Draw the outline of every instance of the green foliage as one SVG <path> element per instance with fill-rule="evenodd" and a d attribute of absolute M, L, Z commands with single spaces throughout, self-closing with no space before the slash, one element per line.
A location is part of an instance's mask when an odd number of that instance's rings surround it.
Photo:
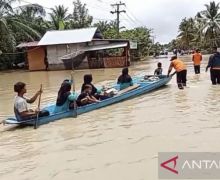
<path fill-rule="evenodd" d="M 149 29 L 145 27 L 139 27 L 134 29 L 122 31 L 120 34 L 120 36 L 122 39 L 135 40 L 137 41 L 138 45 L 138 50 L 139 56 L 145 56 L 149 55 L 150 48 L 152 47 L 153 43 L 151 37 L 151 29 Z"/>
<path fill-rule="evenodd" d="M 70 15 L 68 15 L 68 8 L 66 8 L 62 5 L 58 5 L 60 6 L 55 6 L 55 8 L 52 8 L 52 13 L 49 13 L 51 20 L 51 25 L 52 29 L 60 30 L 67 29 L 67 27 L 66 22 L 70 19 Z"/>
<path fill-rule="evenodd" d="M 108 31 L 108 30 L 113 28 L 111 24 L 112 23 L 110 23 L 107 21 L 99 21 L 99 22 L 94 24 L 93 26 L 98 28 L 100 31 L 100 32 L 104 32 Z"/>
<path fill-rule="evenodd" d="M 91 26 L 92 20 L 93 22 L 93 17 L 88 14 L 88 9 L 86 8 L 86 4 L 82 4 L 80 0 L 77 0 L 73 2 L 74 7 L 72 17 L 71 15 L 71 19 L 69 23 L 69 28 L 75 29 L 78 28 L 85 28 Z"/>
<path fill-rule="evenodd" d="M 0 0 L 0 50 L 2 53 L 0 56 L 0 69 L 5 69 L 12 68 L 12 64 L 17 62 L 24 61 L 24 58 L 16 54 L 16 47 L 19 43 L 24 42 L 40 40 L 40 38 L 44 35 L 46 31 L 51 30 L 57 30 L 70 29 L 91 27 L 93 17 L 89 15 L 89 12 L 85 4 L 84 4 L 79 0 L 74 0 L 73 5 L 73 13 L 71 14 L 68 13 L 68 8 L 62 5 L 56 6 L 52 8 L 52 12 L 48 14 L 50 16 L 46 16 L 46 11 L 41 5 L 37 4 L 30 4 L 23 6 L 12 8 L 12 3 L 18 0 Z M 151 30 L 145 27 L 139 27 L 134 29 L 121 31 L 120 34 L 120 38 L 123 39 L 136 40 L 138 43 L 138 51 L 136 51 L 136 56 L 145 56 L 149 54 L 157 46 L 154 46 L 151 37 Z M 109 39 L 117 39 L 117 25 L 116 21 L 106 22 L 108 21 L 101 21 L 92 25 L 98 28 L 104 37 L 104 38 Z M 49 19 L 45 17 L 49 17 Z"/>
<path fill-rule="evenodd" d="M 179 48 L 184 49 L 188 48 L 192 48 L 191 46 L 194 39 L 195 39 L 195 35 L 198 31 L 198 29 L 196 27 L 194 19 L 192 18 L 186 19 L 188 18 L 184 18 L 181 23 L 179 27 L 179 32 L 180 32 L 178 36 L 179 39 L 181 43 Z"/>
<path fill-rule="evenodd" d="M 195 18 L 188 18 L 190 19 L 184 18 L 182 21 L 179 27 L 179 32 L 180 32 L 176 40 L 169 44 L 171 48 L 170 49 L 174 48 L 187 49 L 198 48 L 203 49 L 207 49 L 214 45 L 216 46 L 220 46 L 220 38 L 219 40 L 220 32 L 220 4 L 215 2 L 216 1 L 213 1 L 209 3 L 211 4 L 206 4 L 205 6 L 205 10 L 198 12 Z"/>

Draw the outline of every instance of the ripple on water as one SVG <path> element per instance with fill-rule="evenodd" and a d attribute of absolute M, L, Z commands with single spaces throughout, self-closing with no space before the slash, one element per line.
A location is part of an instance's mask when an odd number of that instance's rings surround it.
<path fill-rule="evenodd" d="M 157 171 L 153 168 L 150 173 L 146 173 L 146 167 L 154 167 L 157 162 L 157 153 L 163 150 L 178 151 L 211 151 L 211 148 L 219 149 L 218 141 L 220 124 L 219 118 L 220 114 L 219 97 L 220 99 L 220 86 L 211 86 L 208 74 L 203 73 L 198 76 L 194 75 L 190 57 L 186 57 L 185 60 L 189 66 L 188 75 L 188 87 L 183 92 L 177 89 L 175 77 L 170 84 L 158 90 L 130 100 L 88 113 L 75 118 L 71 118 L 41 126 L 36 132 L 30 127 L 0 133 L 0 179 L 13 179 L 14 177 L 22 179 L 93 179 L 99 180 L 108 179 L 118 179 L 120 171 L 121 177 L 126 177 L 126 180 L 141 179 L 157 179 Z M 12 96 L 13 92 L 12 86 L 15 81 L 25 81 L 28 86 L 28 95 L 32 96 L 39 87 L 39 84 L 44 83 L 44 91 L 42 99 L 42 107 L 46 105 L 51 101 L 55 102 L 60 83 L 67 77 L 69 77 L 70 71 L 61 71 L 57 72 L 38 72 L 1 74 L 0 84 L 5 84 L 4 88 L 0 87 L 0 95 L 1 99 L 0 104 L 0 116 L 13 114 L 13 100 Z M 82 78 L 85 73 L 92 73 L 94 78 L 95 83 L 102 84 L 102 82 L 109 83 L 116 80 L 121 69 L 104 69 L 100 70 L 86 70 L 78 71 L 75 74 L 77 81 L 76 88 L 79 89 L 83 80 Z M 165 71 L 169 65 L 169 59 L 158 60 L 150 60 L 138 63 L 135 67 L 131 66 L 130 69 L 131 74 L 139 74 L 143 72 L 152 73 L 158 61 L 163 62 L 163 67 Z M 204 62 L 208 59 L 205 55 Z M 37 103 L 32 106 L 36 107 Z"/>

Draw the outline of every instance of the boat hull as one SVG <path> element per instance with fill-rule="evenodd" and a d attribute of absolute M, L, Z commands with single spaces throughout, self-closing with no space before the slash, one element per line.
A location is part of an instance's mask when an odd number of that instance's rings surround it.
<path fill-rule="evenodd" d="M 134 83 L 140 85 L 137 88 L 132 90 L 125 93 L 120 94 L 97 103 L 95 103 L 80 107 L 77 108 L 77 110 L 70 110 L 53 114 L 53 112 L 55 105 L 51 105 L 46 108 L 45 109 L 49 111 L 51 115 L 46 117 L 39 118 L 39 122 L 38 120 L 39 125 L 45 124 L 65 118 L 74 117 L 75 113 L 77 113 L 77 115 L 83 114 L 97 109 L 111 105 L 119 102 L 133 98 L 144 94 L 157 89 L 167 84 L 171 79 L 171 77 L 161 76 L 160 80 L 150 82 L 150 81 L 141 81 L 141 79 L 143 80 L 143 77 L 138 77 L 134 78 Z M 35 119 L 33 119 L 26 121 L 22 122 L 18 122 L 15 118 L 10 118 L 6 120 L 5 121 L 6 124 L 15 124 L 30 125 L 34 125 Z"/>

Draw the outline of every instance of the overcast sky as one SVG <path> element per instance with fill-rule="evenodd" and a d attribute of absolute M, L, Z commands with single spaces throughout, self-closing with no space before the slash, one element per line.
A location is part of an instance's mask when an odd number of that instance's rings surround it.
<path fill-rule="evenodd" d="M 124 9 L 128 12 L 125 14 L 121 13 L 121 26 L 125 26 L 126 28 L 130 28 L 140 26 L 146 26 L 152 28 L 157 41 L 161 43 L 168 43 L 177 36 L 178 32 L 178 27 L 181 21 L 185 17 L 194 17 L 197 12 L 205 9 L 204 4 L 208 4 L 211 0 L 120 0 L 125 3 L 126 3 L 126 7 L 121 6 L 122 11 Z M 80 0 L 86 4 L 90 14 L 94 17 L 94 21 L 103 20 L 112 20 L 116 18 L 116 15 L 110 14 L 110 10 L 115 10 L 109 5 L 119 1 L 111 0 Z M 62 4 L 66 7 L 68 7 L 71 13 L 73 8 L 72 4 L 73 0 L 23 0 L 32 3 L 37 3 L 45 7 L 50 8 Z M 21 5 L 28 4 L 21 1 Z M 47 9 L 48 13 L 51 10 Z M 220 0 L 215 1 L 219 2 Z"/>

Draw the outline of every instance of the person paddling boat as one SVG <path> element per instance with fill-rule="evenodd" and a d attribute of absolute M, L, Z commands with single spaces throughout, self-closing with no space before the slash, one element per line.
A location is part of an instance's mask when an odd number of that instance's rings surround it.
<path fill-rule="evenodd" d="M 14 101 L 14 111 L 17 121 L 23 121 L 36 118 L 39 112 L 39 117 L 48 116 L 49 114 L 49 112 L 47 111 L 40 111 L 40 109 L 33 110 L 28 108 L 28 103 L 30 103 L 31 104 L 35 102 L 38 97 L 43 92 L 40 90 L 31 98 L 30 99 L 24 96 L 24 95 L 27 91 L 26 88 L 26 84 L 22 82 L 17 82 L 14 86 L 14 90 L 17 94 Z"/>

